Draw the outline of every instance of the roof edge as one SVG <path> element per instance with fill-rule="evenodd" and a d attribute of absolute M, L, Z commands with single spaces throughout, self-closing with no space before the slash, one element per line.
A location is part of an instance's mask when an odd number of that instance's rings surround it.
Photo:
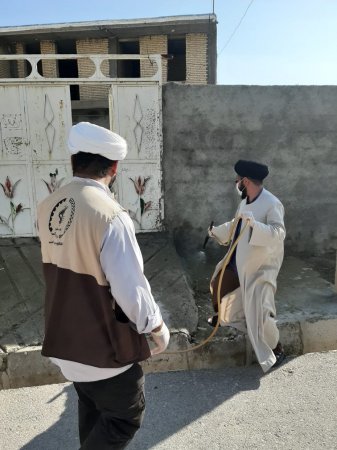
<path fill-rule="evenodd" d="M 208 14 L 185 15 L 171 16 L 167 16 L 151 18 L 130 19 L 112 20 L 83 21 L 81 22 L 70 22 L 45 24 L 10 26 L 0 27 L 0 36 L 8 34 L 31 32 L 37 33 L 44 32 L 61 31 L 65 32 L 68 31 L 73 31 L 77 29 L 91 29 L 97 27 L 106 27 L 117 28 L 121 26 L 143 26 L 161 24 L 182 23 L 210 21 L 215 22 L 217 19 L 215 14 L 210 13 Z"/>

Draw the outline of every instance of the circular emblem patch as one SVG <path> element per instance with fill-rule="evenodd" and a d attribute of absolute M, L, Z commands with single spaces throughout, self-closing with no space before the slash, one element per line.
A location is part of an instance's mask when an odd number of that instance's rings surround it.
<path fill-rule="evenodd" d="M 69 228 L 72 222 L 75 210 L 75 202 L 73 198 L 68 199 L 64 198 L 57 203 L 54 207 L 50 215 L 49 223 L 48 225 L 50 233 L 54 236 L 59 239 L 63 237 L 66 232 Z"/>

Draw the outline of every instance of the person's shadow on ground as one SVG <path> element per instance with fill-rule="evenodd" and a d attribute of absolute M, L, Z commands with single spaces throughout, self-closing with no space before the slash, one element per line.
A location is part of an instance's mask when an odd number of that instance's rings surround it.
<path fill-rule="evenodd" d="M 259 388 L 262 374 L 260 367 L 255 366 L 249 369 L 249 377 L 245 376 L 247 368 L 208 370 L 188 372 L 174 372 L 158 374 L 150 374 L 146 376 L 146 399 L 147 403 L 145 419 L 141 428 L 127 448 L 131 450 L 144 450 L 149 449 L 200 418 L 240 392 L 250 390 L 255 390 Z M 72 385 L 66 385 L 63 392 L 67 393 L 67 399 L 65 409 L 58 422 L 23 446 L 22 450 L 72 450 L 80 448 L 77 429 L 77 397 Z M 51 399 L 49 407 L 53 408 Z"/>
<path fill-rule="evenodd" d="M 50 427 L 45 431 L 38 435 L 20 449 L 31 450 L 74 450 L 80 447 L 77 428 L 77 396 L 72 384 L 67 384 L 59 393 L 48 401 L 46 405 L 46 415 L 48 415 L 48 408 L 52 410 L 54 401 L 65 394 L 66 398 L 65 407 L 57 422 Z"/>

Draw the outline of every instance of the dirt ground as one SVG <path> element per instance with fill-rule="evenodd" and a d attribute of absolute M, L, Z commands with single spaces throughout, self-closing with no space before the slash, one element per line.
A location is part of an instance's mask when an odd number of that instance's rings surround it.
<path fill-rule="evenodd" d="M 307 265 L 319 273 L 322 278 L 333 284 L 334 284 L 335 280 L 336 254 L 336 250 L 330 250 L 325 253 L 321 255 L 310 255 L 307 253 L 299 253 L 291 254 L 291 256 L 295 256 L 304 260 L 305 260 Z"/>
<path fill-rule="evenodd" d="M 206 319 L 214 314 L 209 290 L 209 282 L 216 264 L 225 254 L 227 248 L 215 246 L 213 243 L 209 243 L 205 250 L 202 250 L 202 246 L 191 251 L 179 247 L 178 252 L 182 260 L 185 271 L 190 285 L 194 292 L 194 296 L 199 313 L 199 321 L 198 328 L 202 334 L 212 330 Z M 331 250 L 321 255 L 310 255 L 307 253 L 291 253 L 286 251 L 285 256 L 294 256 L 305 261 L 305 265 L 318 272 L 321 277 L 334 285 L 336 258 L 336 250 Z M 231 334 L 231 330 L 227 331 Z"/>

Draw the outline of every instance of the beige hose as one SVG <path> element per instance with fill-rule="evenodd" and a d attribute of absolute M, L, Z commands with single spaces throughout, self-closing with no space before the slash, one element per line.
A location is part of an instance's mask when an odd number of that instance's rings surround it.
<path fill-rule="evenodd" d="M 205 340 L 198 344 L 194 346 L 187 349 L 172 351 L 166 351 L 161 354 L 170 354 L 183 353 L 195 350 L 203 346 L 207 343 L 213 338 L 217 331 L 220 325 L 220 319 L 221 297 L 221 286 L 224 273 L 233 253 L 236 248 L 238 243 L 246 229 L 248 224 L 248 220 L 241 231 L 239 235 L 231 247 L 226 256 L 220 273 L 217 291 L 217 295 L 218 315 L 217 322 L 214 329 L 211 333 Z"/>

